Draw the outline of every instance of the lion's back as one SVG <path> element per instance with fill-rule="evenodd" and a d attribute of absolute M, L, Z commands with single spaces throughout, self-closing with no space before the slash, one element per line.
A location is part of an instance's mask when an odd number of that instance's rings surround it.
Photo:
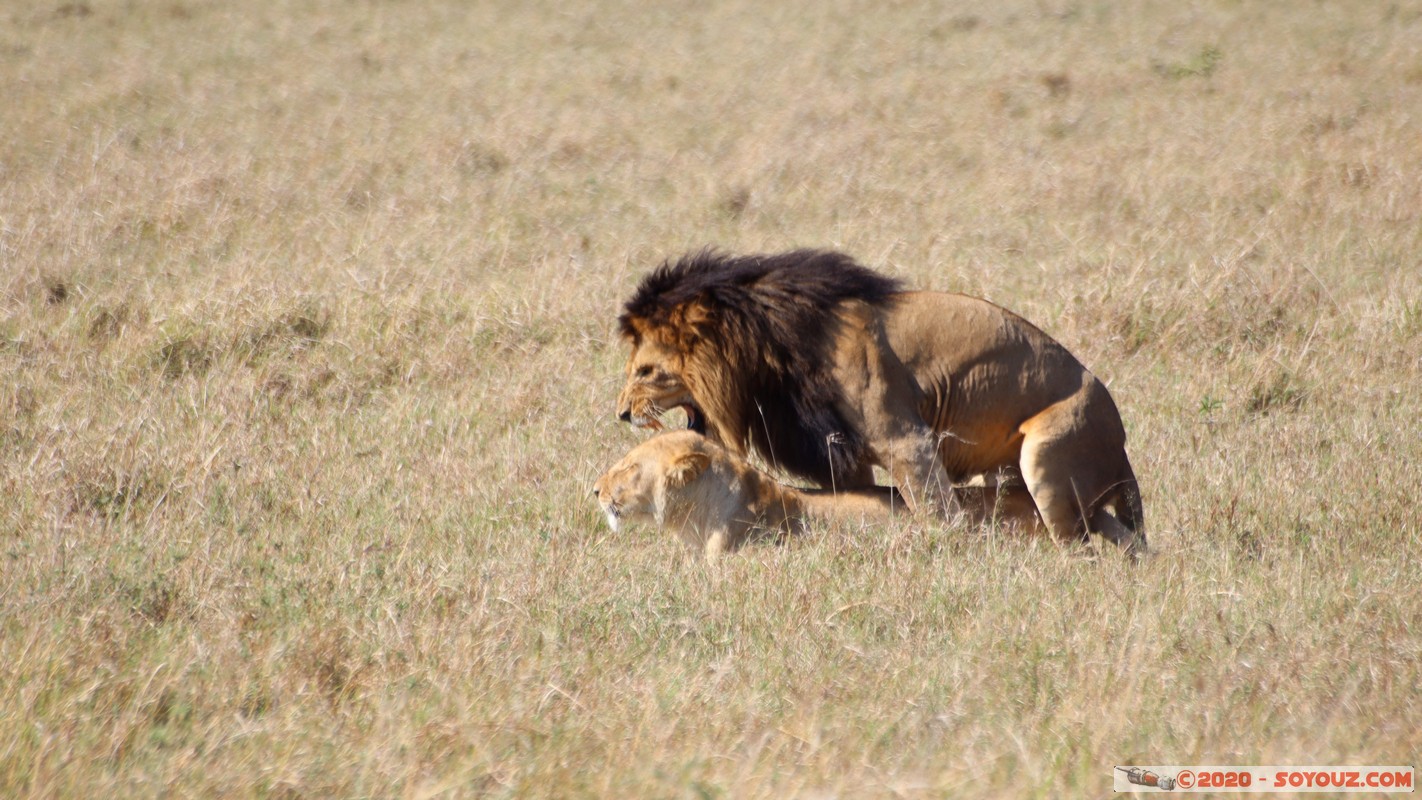
<path fill-rule="evenodd" d="M 953 474 L 971 475 L 1015 462 L 1020 443 L 1022 423 L 1055 404 L 1072 397 L 1094 396 L 1105 391 L 1093 374 L 1060 343 L 1022 317 L 987 300 L 960 294 L 922 291 L 902 293 L 884 317 L 888 344 L 912 376 L 922 418 L 944 437 L 943 446 L 945 467 Z"/>

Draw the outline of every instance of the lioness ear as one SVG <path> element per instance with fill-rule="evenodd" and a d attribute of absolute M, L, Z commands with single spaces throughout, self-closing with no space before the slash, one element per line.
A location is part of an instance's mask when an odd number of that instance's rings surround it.
<path fill-rule="evenodd" d="M 679 488 L 687 485 L 700 476 L 710 464 L 710 459 L 707 455 L 700 453 L 689 453 L 678 458 L 667 468 L 667 483 L 674 488 Z"/>

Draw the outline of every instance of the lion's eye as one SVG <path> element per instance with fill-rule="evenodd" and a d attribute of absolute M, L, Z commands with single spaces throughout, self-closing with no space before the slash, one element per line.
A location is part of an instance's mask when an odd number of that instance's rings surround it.
<path fill-rule="evenodd" d="M 654 368 L 650 365 L 643 365 L 637 369 L 635 375 L 640 378 L 646 378 L 651 376 Z"/>

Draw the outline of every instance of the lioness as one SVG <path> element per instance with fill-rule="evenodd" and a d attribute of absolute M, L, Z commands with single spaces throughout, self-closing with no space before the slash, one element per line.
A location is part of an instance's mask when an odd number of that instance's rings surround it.
<path fill-rule="evenodd" d="M 803 533 L 808 520 L 880 521 L 888 518 L 898 499 L 894 489 L 834 492 L 796 489 L 782 485 L 741 458 L 692 430 L 664 432 L 638 445 L 597 480 L 593 490 L 612 530 L 617 531 L 623 521 L 648 522 L 674 531 L 688 544 L 712 558 L 736 549 L 757 529 L 785 536 Z M 972 522 L 995 520 L 1027 530 L 1041 530 L 1034 506 L 1024 489 L 995 489 L 991 487 L 954 487 L 953 492 Z"/>
<path fill-rule="evenodd" d="M 872 488 L 874 466 L 885 467 L 911 507 L 941 508 L 956 502 L 950 487 L 974 476 L 1004 471 L 1021 476 L 1046 526 L 1060 539 L 1076 539 L 1095 531 L 1132 552 L 1146 548 L 1138 484 L 1125 451 L 1125 430 L 1106 387 L 1060 344 L 1021 317 L 987 301 L 958 294 L 904 290 L 899 283 L 834 252 L 802 250 L 775 255 L 735 257 L 704 250 L 665 264 L 644 277 L 619 318 L 621 333 L 631 347 L 616 413 L 634 425 L 656 427 L 663 412 L 682 407 L 691 427 L 743 456 L 752 448 L 772 464 L 829 488 Z"/>

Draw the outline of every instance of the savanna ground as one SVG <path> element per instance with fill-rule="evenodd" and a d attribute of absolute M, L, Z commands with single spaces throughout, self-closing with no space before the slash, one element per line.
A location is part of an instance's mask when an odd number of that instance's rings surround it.
<path fill-rule="evenodd" d="M 1410 3 L 641 3 L 51 0 L 0 5 L 0 796 L 50 797 L 1105 796 L 1118 763 L 1413 764 L 1422 747 L 1422 535 L 1415 506 L 1422 484 L 1422 9 Z M 736 252 L 832 245 L 917 286 L 978 294 L 1017 310 L 1060 339 L 1111 386 L 1127 424 L 1155 556 L 1141 565 L 914 518 L 869 530 L 828 530 L 790 547 L 754 546 L 713 570 L 653 530 L 609 534 L 587 493 L 594 477 L 640 438 L 612 416 L 623 356 L 613 318 L 638 276 L 664 258 L 711 243 Z"/>

